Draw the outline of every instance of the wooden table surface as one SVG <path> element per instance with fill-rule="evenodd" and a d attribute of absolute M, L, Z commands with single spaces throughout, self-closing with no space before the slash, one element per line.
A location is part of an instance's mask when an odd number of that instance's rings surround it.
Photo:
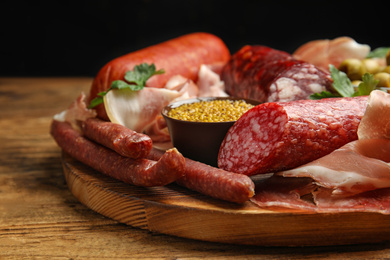
<path fill-rule="evenodd" d="M 61 151 L 49 134 L 49 125 L 53 115 L 63 110 L 83 91 L 88 92 L 92 78 L 0 78 L 0 259 L 123 259 L 201 259 L 205 258 L 232 259 L 240 258 L 251 259 L 381 259 L 390 257 L 390 243 L 315 247 L 266 247 L 233 245 L 198 241 L 153 233 L 122 224 L 96 213 L 80 203 L 67 188 L 61 163 Z"/>

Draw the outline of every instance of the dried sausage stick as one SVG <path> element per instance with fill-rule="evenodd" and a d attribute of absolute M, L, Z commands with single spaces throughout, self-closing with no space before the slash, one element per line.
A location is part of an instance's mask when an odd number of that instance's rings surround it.
<path fill-rule="evenodd" d="M 225 171 L 200 162 L 185 158 L 186 165 L 185 166 L 185 175 L 177 180 L 176 181 L 178 184 L 187 188 L 208 196 L 227 201 L 238 203 L 243 203 L 251 198 L 254 194 L 254 190 L 255 186 L 252 180 L 248 176 Z M 158 160 L 164 153 L 153 148 L 148 157 L 149 159 Z"/>
<path fill-rule="evenodd" d="M 230 57 L 230 53 L 227 47 L 221 39 L 214 35 L 207 33 L 198 32 L 185 35 L 130 53 L 117 58 L 109 62 L 99 71 L 92 84 L 90 91 L 90 99 L 95 98 L 99 92 L 106 91 L 110 86 L 112 81 L 116 80 L 123 79 L 126 72 L 134 69 L 134 66 L 142 63 L 155 64 L 157 70 L 164 69 L 165 73 L 157 76 L 152 77 L 146 82 L 146 86 L 157 87 L 163 87 L 170 78 L 175 75 L 180 75 L 196 82 L 200 65 L 205 64 L 224 63 L 228 61 Z M 103 119 L 108 119 L 103 105 L 98 105 L 96 109 L 99 117 Z"/>
<path fill-rule="evenodd" d="M 73 129 L 69 123 L 53 120 L 51 127 L 51 134 L 59 146 L 67 153 L 75 159 L 102 173 L 124 182 L 135 185 L 147 187 L 154 186 L 162 186 L 173 182 L 184 175 L 185 158 L 175 149 L 167 150 L 158 162 L 146 159 L 133 159 L 122 156 L 112 150 L 87 139 L 74 129 Z"/>
<path fill-rule="evenodd" d="M 262 173 L 266 173 L 290 169 L 312 161 L 327 154 L 349 142 L 357 139 L 357 131 L 359 123 L 365 112 L 367 101 L 367 96 L 351 98 L 331 98 L 319 100 L 305 100 L 286 102 L 274 102 L 258 105 L 247 112 L 230 128 L 221 145 L 218 158 L 218 166 L 225 170 L 244 174 L 249 176 Z"/>
<path fill-rule="evenodd" d="M 95 118 L 91 118 L 82 122 L 81 126 L 84 136 L 96 142 L 101 144 L 106 147 L 110 148 L 118 153 L 123 156 L 135 159 L 147 157 L 152 148 L 153 143 L 150 137 L 144 134 L 138 133 L 124 126 Z"/>

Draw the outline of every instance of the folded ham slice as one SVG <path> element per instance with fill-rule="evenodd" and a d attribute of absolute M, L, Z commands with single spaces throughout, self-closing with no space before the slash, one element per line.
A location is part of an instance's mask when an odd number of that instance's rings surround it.
<path fill-rule="evenodd" d="M 371 49 L 369 45 L 363 44 L 359 44 L 353 39 L 349 37 L 339 37 L 331 40 L 327 39 L 316 40 L 310 41 L 304 44 L 297 49 L 292 55 L 297 59 L 302 60 L 310 63 L 326 71 L 329 69 L 329 63 L 337 67 L 341 64 L 342 61 L 348 58 L 364 59 L 369 53 Z"/>
<path fill-rule="evenodd" d="M 381 91 L 373 91 L 369 98 L 366 112 L 359 126 L 359 139 L 349 143 L 329 154 L 312 162 L 291 170 L 276 173 L 268 179 L 256 184 L 256 195 L 252 198 L 253 202 L 262 207 L 283 207 L 308 210 L 319 212 L 349 212 L 353 211 L 372 212 L 378 212 L 390 215 L 390 118 L 385 115 L 390 115 L 390 95 Z"/>
<path fill-rule="evenodd" d="M 313 179 L 318 186 L 324 187 L 332 190 L 332 195 L 340 195 L 347 196 L 371 190 L 390 187 L 390 155 L 390 140 L 376 139 L 365 139 L 351 142 L 336 150 L 328 155 L 300 167 L 276 174 L 285 177 L 309 177 Z"/>
<path fill-rule="evenodd" d="M 191 98 L 204 97 L 227 96 L 224 90 L 224 83 L 220 78 L 219 74 L 214 71 L 221 65 L 201 65 L 198 74 L 198 78 L 197 82 L 179 75 L 172 76 L 166 83 L 163 88 L 148 87 L 136 92 L 129 90 L 121 90 L 121 92 L 111 91 L 107 93 L 107 99 L 113 97 L 115 101 L 114 107 L 109 104 L 105 103 L 107 113 L 110 120 L 115 123 L 120 124 L 137 132 L 146 134 L 151 137 L 155 148 L 166 150 L 173 147 L 165 121 L 161 115 L 162 108 L 172 102 Z"/>

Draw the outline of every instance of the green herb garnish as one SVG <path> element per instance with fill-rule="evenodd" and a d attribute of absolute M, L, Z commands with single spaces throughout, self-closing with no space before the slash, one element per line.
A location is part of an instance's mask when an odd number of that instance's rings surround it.
<path fill-rule="evenodd" d="M 386 57 L 386 55 L 390 49 L 390 47 L 381 47 L 377 48 L 372 51 L 368 54 L 366 58 L 382 58 Z"/>
<path fill-rule="evenodd" d="M 365 73 L 362 78 L 362 82 L 359 85 L 356 90 L 350 79 L 348 77 L 344 72 L 340 71 L 333 65 L 329 65 L 329 69 L 331 73 L 331 76 L 333 80 L 333 87 L 337 93 L 332 93 L 327 91 L 323 91 L 320 93 L 311 94 L 310 99 L 317 99 L 337 97 L 351 97 L 358 96 L 369 95 L 371 91 L 375 89 L 379 81 L 374 79 L 373 74 Z"/>
<path fill-rule="evenodd" d="M 129 89 L 133 91 L 138 91 L 144 88 L 147 80 L 154 75 L 166 73 L 163 69 L 156 71 L 155 65 L 153 64 L 148 65 L 147 63 L 143 63 L 139 65 L 136 65 L 132 71 L 127 71 L 124 77 L 126 81 L 120 80 L 116 80 L 112 82 L 110 88 L 106 91 L 101 92 L 97 94 L 97 97 L 92 100 L 88 108 L 92 108 L 102 103 L 103 103 L 103 98 L 110 90 L 115 89 Z"/>
<path fill-rule="evenodd" d="M 323 91 L 319 93 L 315 93 L 311 95 L 310 94 L 310 99 L 315 100 L 317 100 L 325 98 L 329 98 L 340 97 L 340 95 L 337 95 L 328 91 Z"/>
<path fill-rule="evenodd" d="M 330 64 L 329 69 L 331 73 L 331 76 L 333 80 L 333 84 L 332 84 L 335 90 L 343 97 L 352 97 L 354 93 L 354 87 L 351 81 L 348 77 L 347 74 L 339 70 L 334 66 Z"/>
<path fill-rule="evenodd" d="M 369 95 L 376 87 L 379 81 L 379 80 L 374 79 L 374 75 L 373 74 L 365 73 L 362 77 L 362 82 L 359 84 L 358 89 L 354 94 L 353 96 L 360 96 Z"/>

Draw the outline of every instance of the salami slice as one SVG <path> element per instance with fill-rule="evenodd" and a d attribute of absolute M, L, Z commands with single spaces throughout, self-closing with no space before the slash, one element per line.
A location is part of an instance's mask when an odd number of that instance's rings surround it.
<path fill-rule="evenodd" d="M 349 142 L 357 139 L 357 131 L 359 123 L 365 112 L 368 96 L 350 98 L 331 98 L 319 100 L 305 100 L 286 102 L 272 102 L 259 105 L 253 108 L 246 113 L 230 128 L 221 145 L 218 158 L 218 166 L 224 170 L 250 175 L 279 171 L 293 168 L 323 156 L 327 154 Z"/>
<path fill-rule="evenodd" d="M 222 79 L 225 83 L 225 88 L 228 93 L 233 96 L 253 99 L 262 102 L 287 101 L 306 99 L 312 94 L 331 89 L 331 85 L 332 81 L 328 73 L 319 69 L 312 64 L 294 59 L 290 54 L 264 46 L 251 46 L 247 45 L 242 48 L 232 56 L 228 63 L 224 67 L 221 75 Z"/>

